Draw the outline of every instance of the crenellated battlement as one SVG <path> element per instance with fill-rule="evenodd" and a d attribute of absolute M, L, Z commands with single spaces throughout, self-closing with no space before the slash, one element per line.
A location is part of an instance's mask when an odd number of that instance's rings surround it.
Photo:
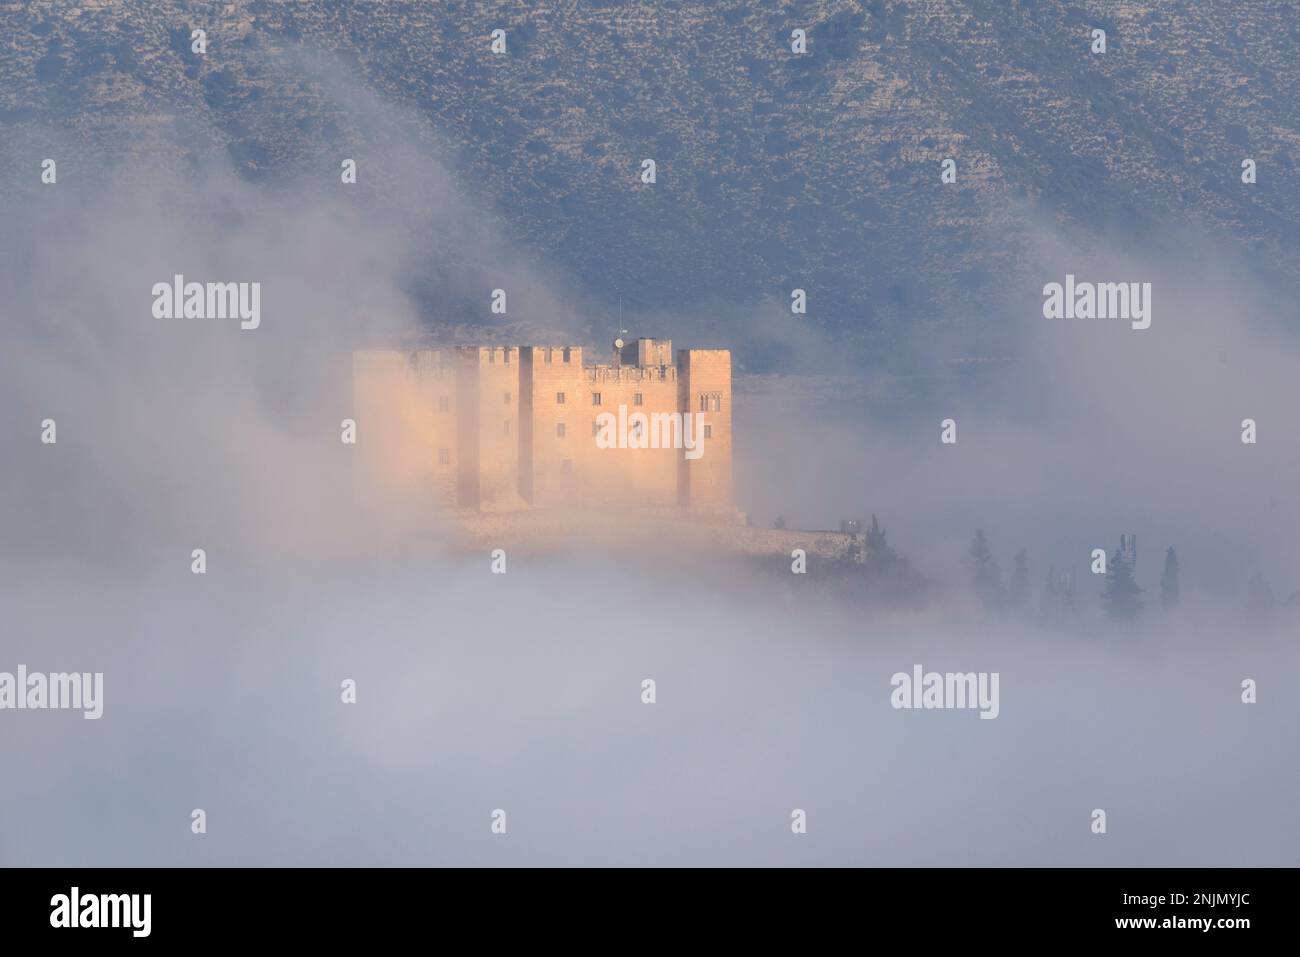
<path fill-rule="evenodd" d="M 680 507 L 720 513 L 733 511 L 731 464 L 731 358 L 728 350 L 673 350 L 671 340 L 642 338 L 628 342 L 615 340 L 610 363 L 584 364 L 582 347 L 478 345 L 357 352 L 353 358 L 353 394 L 361 457 L 374 486 L 419 495 L 433 492 L 439 504 L 480 511 L 510 511 L 532 507 Z M 657 442 L 656 422 L 677 421 L 682 444 Z"/>
<path fill-rule="evenodd" d="M 640 382 L 644 381 L 677 382 L 677 367 L 672 365 L 642 368 L 633 366 L 588 365 L 584 369 L 584 376 L 588 382 Z"/>

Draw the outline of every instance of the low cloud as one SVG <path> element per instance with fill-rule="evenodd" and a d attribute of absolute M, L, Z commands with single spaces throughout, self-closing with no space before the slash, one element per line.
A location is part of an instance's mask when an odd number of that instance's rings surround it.
<path fill-rule="evenodd" d="M 1298 583 L 1296 346 L 1266 281 L 1190 234 L 1148 253 L 1076 243 L 1040 227 L 988 321 L 1005 324 L 1009 355 L 968 355 L 918 333 L 899 350 L 933 359 L 930 371 L 865 376 L 777 299 L 731 314 L 714 339 L 707 309 L 662 325 L 691 344 L 732 344 L 753 332 L 809 376 L 740 381 L 736 400 L 738 492 L 753 521 L 819 529 L 878 512 L 894 545 L 942 585 L 933 605 L 900 613 L 737 563 L 566 553 L 564 562 L 512 563 L 509 575 L 492 576 L 486 554 L 394 549 L 384 532 L 428 522 L 413 502 L 387 502 L 381 520 L 357 506 L 338 422 L 348 414 L 346 357 L 353 347 L 423 337 L 430 302 L 482 302 L 483 319 L 441 331 L 520 341 L 546 328 L 578 339 L 599 323 L 577 309 L 569 286 L 494 232 L 459 231 L 483 221 L 450 170 L 423 163 L 421 133 L 375 107 L 363 172 L 404 187 L 346 192 L 331 155 L 313 175 L 258 183 L 224 165 L 133 167 L 12 193 L 0 270 L 8 296 L 0 343 L 4 641 L 1 668 L 104 672 L 104 717 L 5 712 L 0 758 L 11 771 L 0 807 L 0 861 L 12 864 L 844 863 L 849 864 L 1286 864 L 1294 840 L 1296 707 L 1282 682 L 1296 655 L 1277 635 L 1239 633 L 1237 608 L 1249 570 L 1266 569 L 1283 595 Z M 965 550 L 976 526 L 987 530 L 1006 569 L 1013 548 L 1028 547 L 1036 587 L 1048 562 L 1080 579 L 1080 621 L 1064 632 L 974 612 L 962 597 Z M 1194 616 L 1149 615 L 1137 631 L 1118 633 L 1101 618 L 1086 565 L 1092 547 L 1113 548 L 1121 531 L 1139 534 L 1139 582 L 1151 589 L 1165 544 L 1178 546 Z M 1043 320 L 1040 287 L 1066 274 L 1153 283 L 1153 326 Z M 889 676 L 914 666 L 1001 673 L 999 718 L 891 710 Z M 262 281 L 262 325 L 152 318 L 150 288 L 178 273 L 199 281 Z M 519 324 L 491 325 L 488 292 L 508 288 Z M 1240 702 L 1241 680 L 1262 680 L 1259 704 Z M 1112 832 L 1093 836 L 1088 814 L 1107 808 Z M 509 835 L 490 835 L 489 813 L 507 809 Z M 1259 421 L 1259 444 L 1241 445 L 1240 420 Z M 190 834 L 190 809 L 208 811 L 209 834 Z M 808 810 L 809 834 L 790 834 L 791 809 Z M 189 573 L 193 547 L 208 549 L 207 575 Z M 941 419 L 957 420 L 958 444 L 939 444 Z M 658 703 L 640 703 L 643 678 L 657 679 Z M 341 703 L 342 679 L 357 680 L 358 704 Z M 45 418 L 57 420 L 57 445 L 39 443 Z"/>

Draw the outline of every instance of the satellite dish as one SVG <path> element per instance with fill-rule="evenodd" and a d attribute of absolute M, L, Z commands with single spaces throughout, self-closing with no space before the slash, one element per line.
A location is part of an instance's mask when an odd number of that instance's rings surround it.
<path fill-rule="evenodd" d="M 621 350 L 624 346 L 624 340 L 621 338 L 616 338 L 614 341 L 614 347 Z"/>

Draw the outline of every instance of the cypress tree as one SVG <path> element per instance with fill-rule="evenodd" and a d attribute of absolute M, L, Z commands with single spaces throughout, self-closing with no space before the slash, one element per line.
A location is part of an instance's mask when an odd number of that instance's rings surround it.
<path fill-rule="evenodd" d="M 1102 600 L 1110 617 L 1117 620 L 1135 619 L 1141 612 L 1144 605 L 1140 597 L 1141 590 L 1136 582 L 1133 569 L 1125 559 L 1120 551 L 1116 551 L 1109 561 Z"/>

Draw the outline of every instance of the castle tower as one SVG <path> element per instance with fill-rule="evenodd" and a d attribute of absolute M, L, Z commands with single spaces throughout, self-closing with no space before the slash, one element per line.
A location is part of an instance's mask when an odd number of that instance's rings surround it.
<path fill-rule="evenodd" d="M 488 511 L 516 509 L 525 505 L 519 494 L 520 417 L 519 413 L 520 373 L 519 351 L 516 346 L 457 347 L 459 485 L 458 506 Z"/>
<path fill-rule="evenodd" d="M 603 506 L 674 507 L 678 500 L 677 458 L 682 454 L 671 442 L 678 416 L 678 376 L 669 341 L 643 338 L 630 342 L 619 339 L 613 343 L 617 361 L 610 365 L 596 365 L 585 368 L 588 459 L 582 492 L 585 503 Z M 613 423 L 611 438 L 616 439 L 615 447 L 603 447 L 597 436 L 601 420 Z"/>
<path fill-rule="evenodd" d="M 702 422 L 701 434 L 696 439 L 702 443 L 703 454 L 694 459 L 681 458 L 679 465 L 678 493 L 679 503 L 695 510 L 724 512 L 733 510 L 732 464 L 731 353 L 724 349 L 683 349 L 678 351 L 678 405 L 684 416 L 690 414 L 692 431 Z"/>
<path fill-rule="evenodd" d="M 457 495 L 456 453 L 458 448 L 455 369 L 446 353 L 429 349 L 361 351 L 352 354 L 352 416 L 357 424 L 357 452 L 358 476 L 369 493 L 417 502 L 425 498 L 445 506 L 455 504 Z"/>
<path fill-rule="evenodd" d="M 578 501 L 591 439 L 585 403 L 588 396 L 583 370 L 582 348 L 577 347 L 522 346 L 520 350 L 520 383 L 519 492 L 526 503 L 535 508 L 573 504 Z"/>

